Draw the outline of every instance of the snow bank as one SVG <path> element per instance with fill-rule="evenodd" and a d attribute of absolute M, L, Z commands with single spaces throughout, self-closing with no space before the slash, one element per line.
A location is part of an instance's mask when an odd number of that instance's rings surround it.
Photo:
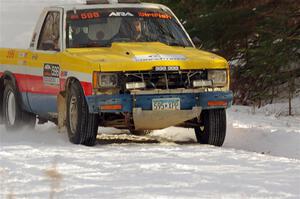
<path fill-rule="evenodd" d="M 289 114 L 288 115 L 289 106 L 286 99 L 285 98 L 284 102 L 279 103 L 269 104 L 259 109 L 258 108 L 258 112 L 267 115 L 265 116 L 270 116 L 272 115 L 276 117 L 284 116 L 288 116 Z M 292 115 L 299 116 L 300 116 L 300 95 L 298 96 L 292 100 Z"/>
<path fill-rule="evenodd" d="M 228 111 L 228 118 L 229 122 L 227 130 L 228 132 L 225 142 L 224 147 L 229 147 L 273 155 L 300 159 L 300 117 L 274 117 L 274 115 L 266 116 L 264 112 L 253 114 L 251 112 L 251 108 L 247 107 L 234 107 Z"/>
<path fill-rule="evenodd" d="M 292 100 L 294 116 L 286 116 L 288 112 L 288 103 L 278 103 L 267 105 L 259 109 L 254 114 L 251 107 L 235 106 L 228 111 L 228 118 L 229 122 L 228 131 L 228 135 L 224 146 L 251 151 L 274 155 L 300 159 L 300 96 L 298 96 Z"/>

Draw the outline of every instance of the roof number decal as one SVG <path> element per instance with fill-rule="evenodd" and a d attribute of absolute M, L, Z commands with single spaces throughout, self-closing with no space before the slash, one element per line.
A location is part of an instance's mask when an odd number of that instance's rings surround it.
<path fill-rule="evenodd" d="M 100 18 L 100 13 L 98 12 L 85 12 L 83 13 L 78 14 L 80 15 L 74 14 L 76 15 L 71 15 L 70 18 L 72 20 L 76 20 L 80 19 L 84 20 L 91 19 Z"/>

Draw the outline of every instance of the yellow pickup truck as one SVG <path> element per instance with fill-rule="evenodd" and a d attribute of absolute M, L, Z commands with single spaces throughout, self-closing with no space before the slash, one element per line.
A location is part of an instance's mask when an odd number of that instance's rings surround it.
<path fill-rule="evenodd" d="M 142 3 L 136 0 L 89 0 L 83 4 L 48 7 L 44 9 L 36 25 L 28 50 L 16 49 L 0 49 L 0 122 L 5 125 L 7 130 L 16 130 L 27 126 L 34 128 L 37 119 L 40 124 L 50 121 L 58 125 L 59 130 L 67 130 L 70 142 L 90 146 L 95 144 L 99 126 L 127 129 L 132 133 L 136 133 L 175 126 L 186 128 L 194 128 L 198 143 L 222 146 L 226 133 L 226 109 L 232 104 L 232 93 L 229 89 L 229 66 L 227 61 L 223 58 L 211 53 L 198 50 L 180 22 L 168 7 L 158 4 Z"/>

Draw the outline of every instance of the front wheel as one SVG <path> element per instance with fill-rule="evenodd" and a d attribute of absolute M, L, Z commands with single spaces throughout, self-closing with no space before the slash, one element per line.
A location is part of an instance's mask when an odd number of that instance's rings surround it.
<path fill-rule="evenodd" d="M 204 110 L 201 114 L 201 125 L 195 128 L 195 133 L 197 140 L 198 143 L 203 144 L 207 144 L 217 146 L 222 146 L 225 140 L 226 132 L 226 113 L 225 109 L 217 109 L 213 110 Z"/>
<path fill-rule="evenodd" d="M 85 97 L 81 88 L 79 82 L 75 81 L 71 84 L 67 99 L 67 127 L 69 139 L 73 144 L 80 144 L 88 146 L 93 146 L 96 142 L 97 133 L 98 129 L 98 115 L 89 113 L 88 106 L 86 102 Z"/>

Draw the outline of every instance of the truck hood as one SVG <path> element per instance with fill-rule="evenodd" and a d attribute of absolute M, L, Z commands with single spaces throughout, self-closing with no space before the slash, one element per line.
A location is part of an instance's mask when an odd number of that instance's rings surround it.
<path fill-rule="evenodd" d="M 191 47 L 183 48 L 185 47 L 173 47 L 158 42 L 148 43 L 140 43 L 113 43 L 111 47 L 95 48 L 87 48 L 67 49 L 67 53 L 78 58 L 91 62 L 93 64 L 99 64 L 100 71 L 133 71 L 152 70 L 156 66 L 179 66 L 181 70 L 206 69 L 219 69 L 228 67 L 227 61 L 223 58 L 214 54 L 196 49 Z"/>

